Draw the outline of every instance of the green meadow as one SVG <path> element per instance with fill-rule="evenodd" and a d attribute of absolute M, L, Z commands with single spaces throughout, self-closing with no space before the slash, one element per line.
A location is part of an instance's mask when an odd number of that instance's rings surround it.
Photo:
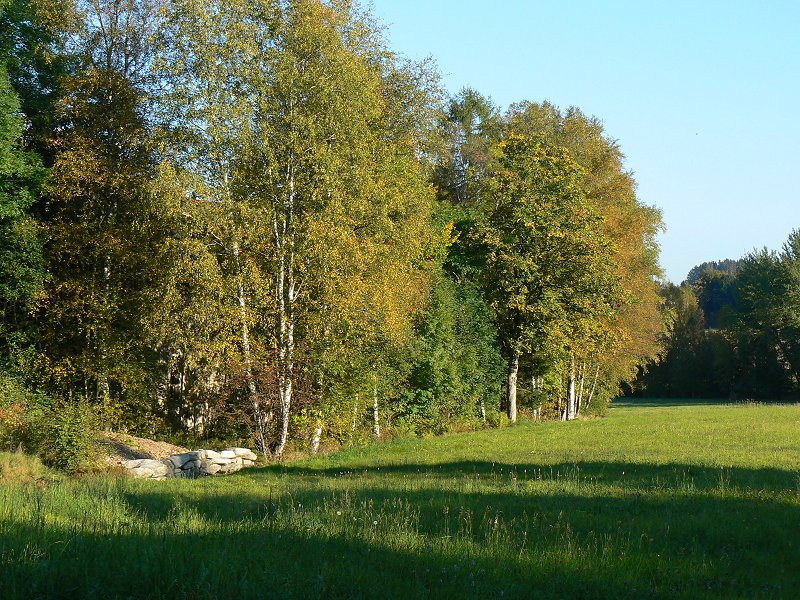
<path fill-rule="evenodd" d="M 568 422 L 525 422 L 513 427 L 427 439 L 406 439 L 219 477 L 194 480 L 138 481 L 116 477 L 52 478 L 47 475 L 0 484 L 0 598 L 466 598 L 800 598 L 800 406 L 772 405 L 681 404 L 665 400 L 618 403 L 606 418 Z M 14 462 L 6 454 L 0 461 L 0 474 Z"/>

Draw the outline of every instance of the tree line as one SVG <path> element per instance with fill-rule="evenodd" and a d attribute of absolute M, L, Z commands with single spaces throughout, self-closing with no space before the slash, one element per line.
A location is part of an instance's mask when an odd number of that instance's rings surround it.
<path fill-rule="evenodd" d="M 281 457 L 289 443 L 316 451 L 323 439 L 334 445 L 394 433 L 433 433 L 516 420 L 519 409 L 540 417 L 572 419 L 582 412 L 601 410 L 659 349 L 663 331 L 656 236 L 661 227 L 659 211 L 640 202 L 622 153 L 596 118 L 545 103 L 520 102 L 503 111 L 473 89 L 446 98 L 432 63 L 408 61 L 389 50 L 373 17 L 351 0 L 3 0 L 0 21 L 0 173 L 0 337 L 3 380 L 62 406 L 84 401 L 97 411 L 105 427 L 151 434 L 175 432 L 253 440 L 261 451 Z"/>
<path fill-rule="evenodd" d="M 753 251 L 740 259 L 708 262 L 693 268 L 681 286 L 670 284 L 663 288 L 665 320 L 669 323 L 662 360 L 642 372 L 633 388 L 634 393 L 660 397 L 725 398 L 736 400 L 755 399 L 779 400 L 796 398 L 800 392 L 800 251 L 800 232 L 793 231 L 779 252 L 764 249 Z"/>

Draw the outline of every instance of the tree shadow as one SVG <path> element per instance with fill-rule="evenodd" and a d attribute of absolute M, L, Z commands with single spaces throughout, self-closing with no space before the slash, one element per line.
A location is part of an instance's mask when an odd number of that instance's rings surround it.
<path fill-rule="evenodd" d="M 0 577 L 4 600 L 23 598 L 77 599 L 82 598 L 212 599 L 227 598 L 347 599 L 356 598 L 637 598 L 664 595 L 656 588 L 631 586 L 603 574 L 601 570 L 590 565 L 571 565 L 544 560 L 538 562 L 539 569 L 528 569 L 516 559 L 505 563 L 478 555 L 447 556 L 432 548 L 422 548 L 420 552 L 403 551 L 362 540 L 277 529 L 224 533 L 207 536 L 188 533 L 167 535 L 127 534 L 111 537 L 50 526 L 45 536 L 40 529 L 15 526 L 12 536 L 26 539 L 42 553 L 38 561 L 21 561 L 5 565 Z M 67 553 L 55 549 L 65 539 L 71 548 Z M 673 594 L 682 591 L 677 584 L 668 591 Z"/>
<path fill-rule="evenodd" d="M 109 535 L 51 524 L 44 527 L 15 524 L 3 531 L 8 540 L 25 540 L 25 551 L 36 560 L 4 561 L 0 582 L 5 598 L 397 598 L 599 598 L 791 596 L 798 583 L 795 569 L 797 553 L 783 538 L 774 539 L 773 521 L 797 524 L 795 507 L 736 502 L 723 506 L 707 498 L 670 507 L 669 503 L 633 498 L 585 498 L 556 494 L 517 504 L 505 494 L 449 495 L 419 489 L 404 498 L 421 513 L 417 536 L 409 535 L 406 546 L 394 542 L 391 524 L 319 528 L 318 509 L 312 492 L 293 495 L 305 508 L 293 518 L 263 515 L 243 525 L 221 522 L 200 532 L 174 521 L 168 529 L 154 523 Z M 455 522 L 464 517 L 455 510 L 453 499 L 492 508 L 470 538 Z M 231 494 L 197 502 L 193 509 L 213 520 L 226 513 L 223 504 L 243 502 L 242 494 Z M 745 521 L 758 515 L 759 536 L 744 532 L 728 518 L 735 513 Z M 364 490 L 380 513 L 380 489 Z M 736 564 L 762 555 L 762 559 L 743 572 Z M 445 533 L 446 508 L 450 508 L 450 535 Z M 715 529 L 707 515 L 724 517 Z M 674 512 L 687 511 L 686 519 L 673 519 Z M 5 556 L 11 556 L 10 543 L 3 542 Z M 796 539 L 796 528 L 784 537 Z M 354 512 L 361 510 L 354 498 Z"/>
<path fill-rule="evenodd" d="M 414 538 L 429 544 L 420 550 L 426 557 L 437 540 L 454 538 L 474 549 L 490 546 L 502 536 L 504 546 L 483 560 L 479 569 L 499 573 L 490 589 L 517 589 L 516 597 L 529 597 L 523 590 L 551 597 L 637 597 L 682 595 L 792 597 L 800 588 L 800 575 L 795 568 L 800 562 L 800 514 L 797 503 L 798 474 L 778 469 L 720 469 L 684 464 L 655 465 L 634 463 L 586 462 L 549 465 L 465 461 L 439 464 L 390 464 L 361 469 L 320 469 L 290 465 L 262 468 L 263 489 L 221 494 L 176 495 L 170 492 L 138 491 L 127 494 L 129 506 L 154 523 L 175 518 L 176 508 L 189 506 L 206 518 L 233 526 L 243 520 L 264 523 L 291 520 L 323 529 L 338 518 L 357 520 L 350 533 L 358 538 L 374 517 L 378 523 L 399 523 L 398 530 L 410 525 Z M 397 561 L 418 575 L 425 561 L 395 548 L 385 557 L 388 564 Z M 525 571 L 532 563 L 560 582 L 554 587 Z M 355 545 L 353 557 L 362 555 L 365 548 L 345 535 L 334 544 Z M 435 567 L 449 569 L 457 561 L 443 553 Z M 437 595 L 449 596 L 430 581 L 414 595 L 437 589 Z M 529 556 L 549 557 L 546 567 Z M 510 554 L 501 569 L 497 555 Z M 387 551 L 367 543 L 373 553 Z M 323 535 L 318 541 L 323 547 L 330 541 Z M 368 593 L 353 587 L 355 597 Z M 471 588 L 459 591 L 470 596 Z"/>
<path fill-rule="evenodd" d="M 799 591 L 800 535 L 796 473 L 775 469 L 717 469 L 693 465 L 585 462 L 550 465 L 464 461 L 438 464 L 386 464 L 363 469 L 317 468 L 289 464 L 196 481 L 124 483 L 119 494 L 129 520 L 108 531 L 87 521 L 0 522 L 0 588 L 3 598 L 406 598 L 501 598 L 796 597 Z"/>
<path fill-rule="evenodd" d="M 504 479 L 520 481 L 558 481 L 580 483 L 599 483 L 633 488 L 700 491 L 724 488 L 744 493 L 764 491 L 800 490 L 800 472 L 775 468 L 716 467 L 681 463 L 655 463 L 604 461 L 579 461 L 556 463 L 509 463 L 494 461 L 455 461 L 439 463 L 388 463 L 354 468 L 330 467 L 317 468 L 295 463 L 269 466 L 259 470 L 273 476 L 288 475 L 321 477 L 325 478 L 358 475 L 409 475 L 449 479 L 457 476 L 496 481 Z"/>
<path fill-rule="evenodd" d="M 716 406 L 737 404 L 738 403 L 726 398 L 650 398 L 628 397 L 615 398 L 611 404 L 611 408 L 666 408 L 685 407 Z"/>

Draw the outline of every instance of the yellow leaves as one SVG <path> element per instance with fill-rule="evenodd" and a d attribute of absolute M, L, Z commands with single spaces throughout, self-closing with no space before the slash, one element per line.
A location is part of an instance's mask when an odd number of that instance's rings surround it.
<path fill-rule="evenodd" d="M 422 251 L 422 257 L 426 260 L 440 263 L 446 258 L 448 250 L 459 238 L 460 232 L 453 234 L 455 223 L 450 221 L 439 231 L 434 233 L 431 238 L 425 241 Z"/>

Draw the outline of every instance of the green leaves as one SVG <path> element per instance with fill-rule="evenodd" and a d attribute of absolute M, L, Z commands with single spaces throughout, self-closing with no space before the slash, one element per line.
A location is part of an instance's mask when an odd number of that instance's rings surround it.
<path fill-rule="evenodd" d="M 25 343 L 31 331 L 31 325 L 27 317 L 36 295 L 40 290 L 45 276 L 43 253 L 39 228 L 30 211 L 39 194 L 46 173 L 38 156 L 22 147 L 24 123 L 19 100 L 10 84 L 5 66 L 6 54 L 0 52 L 0 340 L 0 364 L 9 361 L 9 355 Z"/>
<path fill-rule="evenodd" d="M 591 320 L 613 309 L 613 283 L 605 267 L 609 257 L 609 244 L 599 228 L 601 219 L 587 204 L 583 187 L 583 172 L 565 149 L 551 147 L 512 133 L 498 146 L 498 168 L 488 187 L 492 206 L 486 222 L 477 234 L 489 252 L 483 278 L 493 308 L 497 313 L 506 348 L 526 353 L 558 354 L 568 347 L 574 347 L 591 333 Z"/>

